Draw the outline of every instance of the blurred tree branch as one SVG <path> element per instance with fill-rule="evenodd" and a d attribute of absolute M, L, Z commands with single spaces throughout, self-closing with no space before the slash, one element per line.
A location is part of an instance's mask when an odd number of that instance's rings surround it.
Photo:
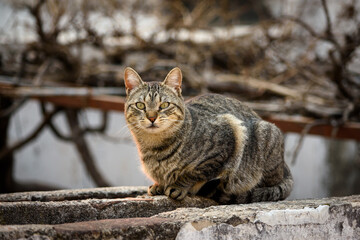
<path fill-rule="evenodd" d="M 68 93 L 74 85 L 95 87 L 99 92 L 101 87 L 114 87 L 124 89 L 122 74 L 124 67 L 129 66 L 136 68 L 147 81 L 160 81 L 172 67 L 180 66 L 184 75 L 183 92 L 185 96 L 193 96 L 201 93 L 216 92 L 230 95 L 247 102 L 264 115 L 274 113 L 298 114 L 317 118 L 316 123 L 335 122 L 340 125 L 350 121 L 360 121 L 360 74 L 353 65 L 358 65 L 360 39 L 359 10 L 355 1 L 344 3 L 339 1 L 337 6 L 342 9 L 339 15 L 333 16 L 327 0 L 307 1 L 297 15 L 272 18 L 272 13 L 265 1 L 233 1 L 223 0 L 179 1 L 102 1 L 84 0 L 70 1 L 48 0 L 35 0 L 30 5 L 28 1 L 13 1 L 21 10 L 26 9 L 34 21 L 33 30 L 38 40 L 25 43 L 25 47 L 14 50 L 16 57 L 8 57 L 9 61 L 1 60 L 0 75 L 17 76 L 18 93 L 27 90 L 19 85 L 26 84 L 35 91 L 34 86 L 69 86 Z M 95 166 L 93 157 L 84 137 L 85 133 L 98 132 L 104 133 L 107 126 L 107 113 L 103 111 L 101 124 L 97 127 L 82 127 L 79 123 L 79 110 L 65 109 L 68 122 L 73 134 L 67 135 L 61 132 L 53 119 L 45 120 L 50 113 L 42 104 L 43 121 L 59 139 L 74 142 L 89 172 L 100 187 L 108 185 Z M 310 4 L 318 4 L 321 8 L 319 13 L 324 13 L 325 26 L 319 31 L 306 17 Z M 13 102 L 8 108 L 1 109 L 0 116 L 8 117 L 28 99 L 24 98 Z M 346 32 L 339 24 L 344 21 L 353 21 L 355 28 L 350 32 Z M 145 21 L 153 22 L 150 27 L 141 27 Z M 253 24 L 245 26 L 240 23 L 249 22 L 251 17 Z M 9 156 L 15 149 L 7 154 L 4 149 L 0 153 Z M 326 49 L 321 57 L 318 49 Z M 38 135 L 35 130 L 34 137 Z"/>
<path fill-rule="evenodd" d="M 51 112 L 49 114 L 45 115 L 41 123 L 34 129 L 32 133 L 28 136 L 9 147 L 6 147 L 0 150 L 0 161 L 3 161 L 7 156 L 11 154 L 16 150 L 24 146 L 29 143 L 39 135 L 43 129 L 60 110 L 61 109 L 56 108 Z"/>
<path fill-rule="evenodd" d="M 102 187 L 107 187 L 111 185 L 103 178 L 95 164 L 95 161 L 88 146 L 84 137 L 84 131 L 80 127 L 78 116 L 78 111 L 80 110 L 74 109 L 67 109 L 66 112 L 67 121 L 72 133 L 72 139 L 80 155 L 87 170 L 93 179 L 97 186 Z"/>

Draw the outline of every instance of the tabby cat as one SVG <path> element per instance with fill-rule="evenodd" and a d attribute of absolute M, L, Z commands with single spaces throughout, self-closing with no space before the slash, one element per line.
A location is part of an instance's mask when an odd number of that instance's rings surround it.
<path fill-rule="evenodd" d="M 144 171 L 155 183 L 147 189 L 149 195 L 165 195 L 173 199 L 180 200 L 189 195 L 198 195 L 210 198 L 222 204 L 255 202 L 262 201 L 275 201 L 285 199 L 290 193 L 293 184 L 293 180 L 288 167 L 284 161 L 284 145 L 282 133 L 276 126 L 263 120 L 252 110 L 237 100 L 219 95 L 210 94 L 197 97 L 185 102 L 181 94 L 182 74 L 179 68 L 172 69 L 163 82 L 143 82 L 135 70 L 126 67 L 124 77 L 127 95 L 127 100 L 125 106 L 125 114 L 128 125 L 137 144 Z"/>

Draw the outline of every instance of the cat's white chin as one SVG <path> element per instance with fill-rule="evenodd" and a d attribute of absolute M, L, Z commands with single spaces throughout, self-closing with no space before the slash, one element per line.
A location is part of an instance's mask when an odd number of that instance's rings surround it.
<path fill-rule="evenodd" d="M 148 134 L 159 134 L 163 132 L 161 129 L 157 128 L 147 128 L 146 131 Z"/>
<path fill-rule="evenodd" d="M 162 129 L 158 126 L 153 124 L 149 126 L 144 129 L 146 131 L 152 133 L 157 133 L 162 131 Z"/>
<path fill-rule="evenodd" d="M 142 132 L 143 131 L 147 133 L 154 134 L 158 134 L 169 133 L 171 132 L 170 125 L 166 123 L 160 123 L 162 124 L 156 123 L 152 123 L 154 124 L 149 124 L 145 126 L 143 124 L 142 128 Z"/>

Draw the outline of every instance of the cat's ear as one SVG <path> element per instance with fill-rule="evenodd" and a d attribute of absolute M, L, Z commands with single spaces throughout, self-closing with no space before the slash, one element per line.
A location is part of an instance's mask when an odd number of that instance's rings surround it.
<path fill-rule="evenodd" d="M 164 81 L 163 84 L 175 90 L 178 94 L 179 96 L 181 93 L 182 75 L 180 68 L 176 67 L 169 72 Z"/>
<path fill-rule="evenodd" d="M 131 90 L 144 84 L 144 83 L 138 73 L 133 69 L 129 67 L 128 66 L 125 70 L 124 74 L 124 78 L 126 90 L 127 94 L 129 94 Z"/>

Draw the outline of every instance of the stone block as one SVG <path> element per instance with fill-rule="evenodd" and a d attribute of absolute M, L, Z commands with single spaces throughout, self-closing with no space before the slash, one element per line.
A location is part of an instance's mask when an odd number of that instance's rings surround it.
<path fill-rule="evenodd" d="M 146 187 L 123 187 L 121 188 L 104 188 L 60 191 L 7 194 L 0 195 L 0 239 L 170 239 L 186 240 L 197 239 L 343 239 L 360 239 L 360 195 L 345 197 L 286 201 L 231 205 L 219 205 L 208 199 L 196 197 L 188 197 L 179 203 L 164 196 L 151 197 L 144 195 Z"/>

